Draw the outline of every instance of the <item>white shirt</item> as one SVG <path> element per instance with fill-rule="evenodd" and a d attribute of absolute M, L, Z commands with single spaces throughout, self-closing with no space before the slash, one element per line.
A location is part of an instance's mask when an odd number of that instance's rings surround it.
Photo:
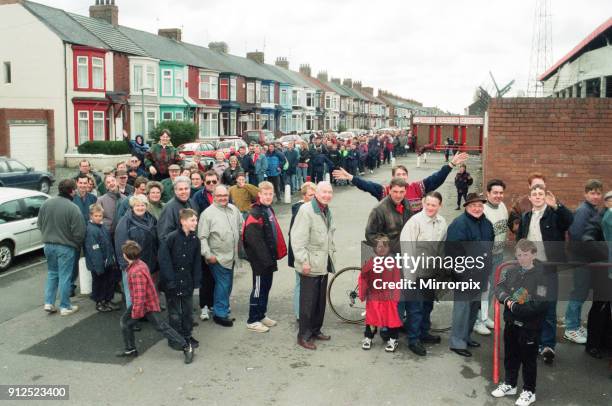
<path fill-rule="evenodd" d="M 537 253 L 536 258 L 541 261 L 547 261 L 544 249 L 543 238 L 541 233 L 540 222 L 546 209 L 546 206 L 540 210 L 532 209 L 532 214 L 528 232 L 527 239 L 535 243 L 538 249 Z"/>

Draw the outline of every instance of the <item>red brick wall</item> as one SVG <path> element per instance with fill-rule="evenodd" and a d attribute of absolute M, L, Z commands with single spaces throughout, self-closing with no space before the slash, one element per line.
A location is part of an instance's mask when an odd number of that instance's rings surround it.
<path fill-rule="evenodd" d="M 595 99 L 516 98 L 493 100 L 489 107 L 488 136 L 485 140 L 485 149 L 483 157 L 483 185 L 490 179 L 497 178 L 503 179 L 507 185 L 505 196 L 506 204 L 527 193 L 528 187 L 526 179 L 531 172 L 542 172 L 547 178 L 547 187 L 562 201 L 569 207 L 574 208 L 583 200 L 584 185 L 588 179 L 599 179 L 604 182 L 604 192 L 612 189 L 612 99 Z"/>
<path fill-rule="evenodd" d="M 113 68 L 114 90 L 117 92 L 126 92 L 129 96 L 130 92 L 130 83 L 129 60 L 126 54 L 122 54 L 114 53 L 113 58 Z M 130 114 L 129 104 L 126 104 L 123 108 L 123 128 L 127 130 L 130 129 Z"/>
<path fill-rule="evenodd" d="M 47 142 L 48 170 L 55 173 L 55 155 L 54 151 L 55 143 L 54 114 L 54 110 L 32 109 L 0 109 L 0 155 L 10 156 L 10 134 L 9 121 L 14 120 L 43 120 L 47 122 Z"/>
<path fill-rule="evenodd" d="M 237 76 L 237 102 L 240 103 L 246 103 L 246 81 L 245 77 L 241 76 Z"/>

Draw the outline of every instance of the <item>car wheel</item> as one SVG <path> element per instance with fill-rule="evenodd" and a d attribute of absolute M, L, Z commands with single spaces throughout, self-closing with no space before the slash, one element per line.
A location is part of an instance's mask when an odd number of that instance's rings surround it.
<path fill-rule="evenodd" d="M 39 186 L 38 190 L 43 193 L 47 193 L 48 194 L 50 190 L 50 183 L 48 179 L 43 179 L 39 182 Z"/>
<path fill-rule="evenodd" d="M 11 245 L 6 242 L 0 243 L 0 271 L 4 271 L 9 268 L 13 260 L 13 250 Z"/>

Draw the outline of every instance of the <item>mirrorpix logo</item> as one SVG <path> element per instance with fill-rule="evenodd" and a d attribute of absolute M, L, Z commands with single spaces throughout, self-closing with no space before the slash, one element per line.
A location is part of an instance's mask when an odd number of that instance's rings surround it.
<path fill-rule="evenodd" d="M 418 256 L 411 256 L 405 253 L 403 254 L 398 253 L 394 256 L 385 256 L 375 257 L 373 262 L 373 272 L 380 274 L 387 270 L 392 270 L 395 268 L 404 270 L 404 275 L 409 271 L 412 275 L 419 270 L 431 270 L 452 269 L 456 274 L 461 274 L 467 271 L 482 271 L 485 267 L 485 261 L 487 257 L 487 253 L 477 257 L 467 256 L 458 256 L 454 257 L 448 256 L 443 257 L 439 256 L 427 256 L 423 254 Z M 375 279 L 373 282 L 374 289 L 381 290 L 393 289 L 408 290 L 451 290 L 459 292 L 476 291 L 480 291 L 482 282 L 471 278 L 461 281 L 446 281 L 438 280 L 435 278 L 423 278 L 415 279 L 402 278 L 397 281 L 385 281 L 381 278 Z"/>

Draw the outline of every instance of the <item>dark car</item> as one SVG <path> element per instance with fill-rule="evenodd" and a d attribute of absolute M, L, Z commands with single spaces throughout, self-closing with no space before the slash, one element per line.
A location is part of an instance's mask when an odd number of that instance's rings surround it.
<path fill-rule="evenodd" d="M 51 173 L 44 171 L 37 171 L 12 158 L 0 157 L 0 187 L 12 187 L 36 190 L 40 191 L 44 193 L 49 193 L 50 187 L 54 182 L 54 178 Z"/>
<path fill-rule="evenodd" d="M 254 142 L 260 145 L 268 144 L 274 142 L 275 138 L 273 132 L 266 130 L 249 130 L 244 132 L 243 136 L 243 140 L 248 144 Z"/>

